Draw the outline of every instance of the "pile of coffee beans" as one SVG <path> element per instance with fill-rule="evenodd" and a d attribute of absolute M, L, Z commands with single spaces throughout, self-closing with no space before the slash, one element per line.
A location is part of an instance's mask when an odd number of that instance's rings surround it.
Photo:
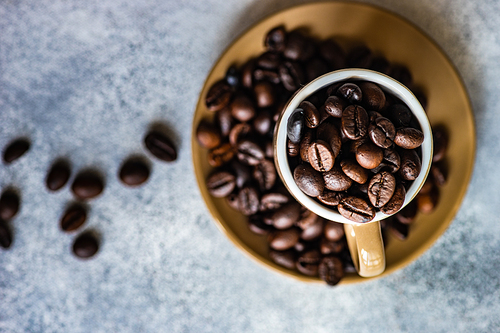
<path fill-rule="evenodd" d="M 411 74 L 405 67 L 389 63 L 384 57 L 376 55 L 363 44 L 346 53 L 334 39 L 318 40 L 299 30 L 288 31 L 283 27 L 277 27 L 270 30 L 264 39 L 264 53 L 250 59 L 241 66 L 231 66 L 227 69 L 225 77 L 216 82 L 209 88 L 205 101 L 210 116 L 198 123 L 195 135 L 200 146 L 206 148 L 208 163 L 214 168 L 206 180 L 207 189 L 212 196 L 225 199 L 228 205 L 248 217 L 248 227 L 251 232 L 266 237 L 270 247 L 269 258 L 277 264 L 308 276 L 318 276 L 331 286 L 337 284 L 347 272 L 355 272 L 346 243 L 343 224 L 327 221 L 301 206 L 288 193 L 277 174 L 274 166 L 272 141 L 275 124 L 286 102 L 298 88 L 319 76 L 333 70 L 352 67 L 373 69 L 391 76 L 410 87 L 425 108 L 426 104 L 425 96 L 413 85 Z M 384 234 L 388 230 L 398 230 L 400 224 L 398 215 L 408 214 L 409 205 L 387 220 L 382 220 Z M 288 150 L 291 155 L 295 155 L 295 167 L 305 156 L 299 146 L 290 140 Z M 374 133 L 379 143 L 383 143 L 385 122 L 380 120 Z M 322 106 L 321 95 L 313 95 L 308 102 Z M 308 131 L 298 132 L 300 138 L 312 141 L 312 133 Z M 321 112 L 319 120 L 308 116 L 308 121 L 324 123 L 325 112 Z M 346 161 L 344 167 L 354 170 L 351 175 L 359 180 L 355 175 L 357 168 L 350 162 Z M 333 115 L 339 111 L 332 102 L 328 117 L 336 119 Z M 324 201 L 332 203 L 339 200 L 335 195 L 322 197 Z M 388 154 L 380 163 L 390 167 L 392 160 Z M 322 147 L 320 143 L 312 153 L 321 153 Z M 360 185 L 350 189 L 368 192 Z"/>
<path fill-rule="evenodd" d="M 388 95 L 375 83 L 363 81 L 336 83 L 316 93 L 321 103 L 316 105 L 309 101 L 302 101 L 297 109 L 291 114 L 287 125 L 288 141 L 287 145 L 290 164 L 294 166 L 292 171 L 296 184 L 307 195 L 315 198 L 329 208 L 336 208 L 341 215 L 354 222 L 363 223 L 371 221 L 378 210 L 388 215 L 396 213 L 403 205 L 407 189 L 418 176 L 421 170 L 420 149 L 424 136 L 409 108 L 393 96 Z"/>

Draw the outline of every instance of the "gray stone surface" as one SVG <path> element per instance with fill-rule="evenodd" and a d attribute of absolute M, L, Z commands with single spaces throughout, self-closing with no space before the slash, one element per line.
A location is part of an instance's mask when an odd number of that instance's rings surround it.
<path fill-rule="evenodd" d="M 383 279 L 337 288 L 303 284 L 263 269 L 241 254 L 217 229 L 202 200 L 193 175 L 190 152 L 190 129 L 195 103 L 207 73 L 224 48 L 245 29 L 267 15 L 302 1 L 207 0 L 163 1 L 99 0 L 77 1 L 41 0 L 4 0 L 0 2 L 0 147 L 19 135 L 31 138 L 32 149 L 13 165 L 0 167 L 0 187 L 15 187 L 22 193 L 22 208 L 11 224 L 15 238 L 12 249 L 0 252 L 0 332 L 498 332 L 500 328 L 500 210 L 499 199 L 500 178 L 496 176 L 500 158 L 500 64 L 500 3 L 492 0 L 404 0 L 370 0 L 407 18 L 428 33 L 451 59 L 463 77 L 474 107 L 478 136 L 477 158 L 471 185 L 462 206 L 450 228 L 432 248 L 411 265 Z M 69 249 L 75 236 L 60 233 L 57 222 L 64 207 L 72 200 L 68 188 L 51 195 L 42 184 L 48 167 L 60 155 L 71 159 L 73 170 L 95 166 L 106 176 L 105 194 L 92 202 L 87 228 L 97 231 L 103 239 L 100 254 L 86 263 L 74 258 Z M 152 160 L 152 176 L 146 186 L 125 190 L 115 176 L 122 160 L 132 154 L 147 155 L 139 142 L 150 124 L 160 121 L 170 127 L 179 150 L 179 159 L 171 165 Z"/>

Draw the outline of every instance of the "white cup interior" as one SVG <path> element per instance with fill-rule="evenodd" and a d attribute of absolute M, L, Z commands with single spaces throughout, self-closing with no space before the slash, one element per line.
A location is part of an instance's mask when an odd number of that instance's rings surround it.
<path fill-rule="evenodd" d="M 433 152 L 433 143 L 431 126 L 424 110 L 418 100 L 408 88 L 390 77 L 374 71 L 363 69 L 345 69 L 328 73 L 312 81 L 296 92 L 286 105 L 276 125 L 274 136 L 274 153 L 276 168 L 284 184 L 295 199 L 308 209 L 327 220 L 343 223 L 355 224 L 357 223 L 347 219 L 340 214 L 335 209 L 331 209 L 303 193 L 295 183 L 287 158 L 287 123 L 290 116 L 303 100 L 317 91 L 332 84 L 343 81 L 367 81 L 376 83 L 387 93 L 394 95 L 407 105 L 419 123 L 424 136 L 424 140 L 421 146 L 422 154 L 422 168 L 420 174 L 413 182 L 406 194 L 403 207 L 407 205 L 416 195 L 425 182 L 430 169 Z M 390 216 L 378 211 L 372 222 L 381 220 Z"/>

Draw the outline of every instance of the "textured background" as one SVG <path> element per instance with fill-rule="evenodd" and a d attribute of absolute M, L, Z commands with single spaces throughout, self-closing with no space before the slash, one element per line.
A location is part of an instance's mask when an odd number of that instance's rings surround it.
<path fill-rule="evenodd" d="M 210 68 L 228 44 L 245 29 L 267 15 L 303 1 L 199 0 L 99 0 L 77 1 L 41 0 L 4 0 L 0 2 L 0 147 L 19 135 L 31 138 L 32 149 L 13 165 L 0 167 L 0 187 L 16 187 L 22 194 L 22 209 L 10 223 L 15 237 L 12 249 L 0 252 L 0 332 L 386 332 L 492 332 L 500 330 L 500 207 L 498 203 L 500 178 L 493 176 L 500 162 L 500 118 L 498 113 L 500 81 L 500 4 L 493 0 L 437 0 L 389 0 L 369 1 L 404 16 L 422 29 L 444 49 L 463 77 L 475 111 L 478 141 L 475 170 L 466 198 L 451 227 L 429 251 L 409 266 L 387 277 L 362 284 L 329 288 L 319 285 L 308 285 L 284 278 L 257 265 L 240 253 L 217 229 L 203 203 L 194 178 L 190 152 L 190 126 L 199 91 Z M 91 166 L 101 170 L 107 180 L 104 194 L 92 202 L 87 228 L 100 233 L 103 247 L 95 258 L 86 262 L 75 259 L 69 249 L 75 236 L 60 233 L 57 222 L 65 206 L 72 200 L 68 187 L 55 194 L 48 193 L 43 184 L 47 169 L 54 159 L 62 156 L 70 159 L 74 171 Z M 140 142 L 149 125 L 160 121 L 170 128 L 180 153 L 177 162 L 168 165 L 152 159 L 152 176 L 146 185 L 137 189 L 124 189 L 115 176 L 122 160 L 132 154 L 147 155 Z"/>

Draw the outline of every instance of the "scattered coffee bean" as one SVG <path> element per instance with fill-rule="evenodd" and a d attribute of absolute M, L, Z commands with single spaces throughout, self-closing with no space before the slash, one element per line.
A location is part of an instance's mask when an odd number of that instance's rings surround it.
<path fill-rule="evenodd" d="M 21 138 L 12 142 L 6 147 L 4 151 L 3 156 L 4 163 L 9 164 L 13 162 L 19 158 L 23 155 L 28 151 L 30 147 L 30 143 L 27 139 Z"/>
<path fill-rule="evenodd" d="M 296 265 L 298 271 L 305 275 L 312 276 L 318 276 L 318 269 L 321 258 L 321 254 L 316 250 L 310 250 L 300 255 L 297 260 Z"/>
<path fill-rule="evenodd" d="M 0 220 L 0 246 L 5 249 L 7 249 L 11 246 L 12 242 L 12 235 L 10 230 L 7 225 L 4 221 Z"/>
<path fill-rule="evenodd" d="M 227 163 L 232 160 L 235 154 L 235 150 L 231 144 L 227 143 L 225 143 L 218 147 L 211 150 L 208 154 L 208 163 L 213 167 L 219 167 Z"/>
<path fill-rule="evenodd" d="M 72 247 L 74 254 L 78 257 L 84 259 L 90 258 L 96 254 L 99 248 L 98 240 L 90 233 L 86 233 L 78 236 L 75 240 Z"/>
<path fill-rule="evenodd" d="M 211 86 L 207 93 L 205 101 L 206 106 L 209 111 L 216 111 L 220 110 L 226 106 L 229 102 L 232 96 L 232 92 L 231 87 L 225 80 L 220 80 Z"/>
<path fill-rule="evenodd" d="M 120 170 L 119 175 L 120 180 L 125 184 L 129 186 L 137 186 L 142 184 L 148 180 L 150 172 L 149 168 L 146 163 L 140 160 L 133 159 L 129 159 L 122 165 Z"/>
<path fill-rule="evenodd" d="M 416 197 L 418 209 L 421 212 L 425 214 L 429 214 L 433 212 L 437 204 L 438 197 L 438 193 L 436 191 L 432 191 L 426 194 L 420 194 Z"/>
<path fill-rule="evenodd" d="M 65 161 L 58 161 L 54 163 L 50 169 L 46 179 L 46 185 L 48 189 L 52 191 L 56 191 L 62 188 L 66 184 L 69 179 L 70 175 L 70 169 L 69 164 Z"/>
<path fill-rule="evenodd" d="M 248 216 L 257 213 L 259 209 L 259 193 L 255 187 L 248 186 L 241 189 L 238 194 L 238 203 L 239 211 L 243 214 Z"/>
<path fill-rule="evenodd" d="M 295 267 L 295 252 L 292 250 L 282 251 L 278 251 L 272 250 L 268 253 L 272 261 L 279 265 L 289 269 L 294 269 Z"/>
<path fill-rule="evenodd" d="M 300 235 L 299 229 L 294 228 L 289 229 L 276 231 L 272 233 L 269 240 L 269 244 L 271 248 L 276 250 L 281 251 L 287 250 L 291 248 L 298 242 Z"/>
<path fill-rule="evenodd" d="M 85 223 L 87 215 L 86 209 L 80 205 L 73 205 L 66 211 L 61 219 L 60 223 L 60 227 L 63 231 L 68 232 L 74 231 L 81 227 Z"/>
<path fill-rule="evenodd" d="M 336 242 L 341 240 L 345 235 L 344 228 L 343 224 L 335 222 L 329 221 L 324 225 L 324 232 L 325 238 L 329 241 Z"/>
<path fill-rule="evenodd" d="M 220 130 L 206 120 L 202 120 L 198 125 L 196 132 L 196 137 L 200 145 L 205 148 L 210 149 L 217 147 L 221 142 L 221 135 Z"/>
<path fill-rule="evenodd" d="M 71 187 L 73 194 L 79 199 L 85 200 L 94 198 L 101 194 L 104 188 L 103 180 L 96 173 L 84 171 L 77 175 Z"/>
<path fill-rule="evenodd" d="M 1 194 L 0 201 L 0 220 L 8 220 L 14 217 L 18 213 L 20 202 L 19 196 L 13 191 L 8 190 Z"/>
<path fill-rule="evenodd" d="M 231 111 L 232 116 L 236 119 L 242 122 L 248 121 L 254 117 L 256 113 L 253 101 L 249 97 L 244 94 L 238 94 L 233 100 L 230 105 Z"/>
<path fill-rule="evenodd" d="M 338 284 L 344 275 L 344 271 L 342 262 L 339 258 L 332 256 L 326 256 L 321 259 L 318 269 L 319 277 L 328 284 L 332 286 Z"/>
<path fill-rule="evenodd" d="M 207 188 L 210 194 L 215 197 L 224 197 L 230 194 L 233 190 L 236 184 L 234 175 L 228 172 L 222 171 L 218 171 L 209 176 L 206 182 Z"/>
<path fill-rule="evenodd" d="M 244 140 L 237 145 L 237 149 L 236 154 L 239 160 L 243 163 L 249 165 L 256 165 L 260 163 L 265 157 L 264 152 L 257 143 L 249 140 Z"/>
<path fill-rule="evenodd" d="M 277 229 L 287 229 L 291 227 L 299 220 L 300 216 L 300 212 L 301 206 L 296 202 L 290 202 L 277 209 L 273 214 L 271 218 L 273 221 L 273 226 Z"/>
<path fill-rule="evenodd" d="M 157 158 L 164 161 L 169 162 L 176 160 L 177 156 L 177 152 L 175 147 L 171 141 L 163 134 L 159 132 L 151 132 L 146 135 L 144 142 L 146 147 L 150 152 L 152 154 Z"/>
<path fill-rule="evenodd" d="M 396 135 L 394 139 L 394 143 L 400 147 L 406 149 L 414 149 L 418 147 L 422 144 L 424 137 L 423 133 L 419 130 L 414 128 L 401 128 L 397 130 Z"/>

